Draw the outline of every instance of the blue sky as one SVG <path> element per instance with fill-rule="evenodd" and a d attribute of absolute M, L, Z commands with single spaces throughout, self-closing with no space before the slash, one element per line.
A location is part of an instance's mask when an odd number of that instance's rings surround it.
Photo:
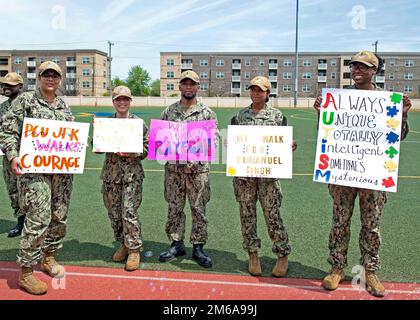
<path fill-rule="evenodd" d="M 214 0 L 210 1 L 192 0 L 175 1 L 171 0 L 154 1 L 146 0 L 31 0 L 0 0 L 2 10 L 0 49 L 76 49 L 91 48 L 108 52 L 107 39 L 115 43 L 112 48 L 113 58 L 112 75 L 125 79 L 131 66 L 140 65 L 148 71 L 153 79 L 159 78 L 159 59 L 161 51 L 250 51 L 254 52 L 281 51 L 294 51 L 296 0 L 271 0 L 259 1 L 237 0 Z M 373 49 L 372 44 L 378 39 L 378 51 L 399 51 L 420 52 L 420 0 L 403 0 L 399 1 L 381 0 L 338 1 L 328 0 L 300 0 L 299 29 L 299 50 L 304 51 L 348 51 L 353 52 L 365 49 Z"/>

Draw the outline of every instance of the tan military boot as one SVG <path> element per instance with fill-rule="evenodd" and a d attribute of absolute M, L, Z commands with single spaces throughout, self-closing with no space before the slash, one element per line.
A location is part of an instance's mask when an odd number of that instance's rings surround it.
<path fill-rule="evenodd" d="M 40 280 L 36 277 L 33 274 L 33 268 L 31 267 L 21 267 L 19 275 L 18 282 L 19 287 L 20 287 L 29 293 L 35 295 L 41 295 L 46 293 L 48 289 L 48 288 L 47 284 Z"/>
<path fill-rule="evenodd" d="M 283 277 L 286 275 L 288 268 L 288 257 L 286 256 L 282 257 L 278 257 L 277 261 L 272 271 L 272 275 L 275 277 Z"/>
<path fill-rule="evenodd" d="M 113 261 L 117 262 L 121 262 L 125 260 L 126 259 L 128 254 L 128 250 L 124 244 L 121 244 L 121 245 L 114 254 L 113 257 Z"/>
<path fill-rule="evenodd" d="M 249 252 L 249 263 L 248 270 L 251 275 L 256 276 L 260 276 L 262 273 L 259 257 L 257 252 Z"/>
<path fill-rule="evenodd" d="M 375 273 L 374 271 L 366 271 L 365 274 L 366 288 L 368 292 L 372 295 L 376 297 L 384 297 L 385 295 L 385 289 L 378 277 Z"/>
<path fill-rule="evenodd" d="M 140 255 L 139 250 L 129 250 L 127 261 L 125 266 L 125 270 L 128 271 L 133 271 L 138 269 L 140 265 Z"/>
<path fill-rule="evenodd" d="M 65 274 L 65 268 L 56 261 L 55 257 L 55 253 L 48 252 L 44 252 L 43 262 L 41 264 L 41 270 L 47 273 L 52 277 L 57 278 L 62 278 Z"/>
<path fill-rule="evenodd" d="M 344 271 L 341 269 L 336 268 L 332 268 L 328 275 L 323 279 L 322 285 L 325 289 L 330 290 L 336 290 L 341 282 L 344 280 L 345 276 Z"/>

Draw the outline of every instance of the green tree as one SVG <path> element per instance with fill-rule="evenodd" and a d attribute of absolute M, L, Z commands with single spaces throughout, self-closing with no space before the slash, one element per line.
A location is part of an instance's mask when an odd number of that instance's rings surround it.
<path fill-rule="evenodd" d="M 157 79 L 153 81 L 150 88 L 150 95 L 153 96 L 160 96 L 160 81 L 161 80 Z"/>
<path fill-rule="evenodd" d="M 139 65 L 137 66 L 133 66 L 130 70 L 128 74 L 128 77 L 126 81 L 127 86 L 129 87 L 134 97 L 135 96 L 146 96 L 149 94 L 150 88 L 149 89 L 150 85 L 151 78 L 148 72 L 140 66 Z"/>
<path fill-rule="evenodd" d="M 116 78 L 112 79 L 111 83 L 112 87 L 112 89 L 118 86 L 124 85 L 125 86 L 127 85 L 125 81 L 120 79 L 119 77 L 114 77 Z"/>

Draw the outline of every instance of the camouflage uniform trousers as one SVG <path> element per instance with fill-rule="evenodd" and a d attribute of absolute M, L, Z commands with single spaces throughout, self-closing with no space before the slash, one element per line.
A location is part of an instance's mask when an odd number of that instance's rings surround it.
<path fill-rule="evenodd" d="M 166 226 L 166 232 L 168 237 L 171 242 L 184 240 L 185 228 L 185 223 L 186 217 L 184 211 L 186 196 L 187 194 L 190 205 L 192 217 L 192 228 L 190 236 L 190 244 L 206 244 L 208 237 L 208 220 L 206 214 L 206 205 L 210 199 L 210 191 L 209 172 L 199 173 L 194 173 L 172 172 L 165 168 L 165 200 L 169 203 L 168 218 Z"/>
<path fill-rule="evenodd" d="M 10 163 L 5 155 L 4 157 L 3 155 L 3 173 L 4 179 L 9 197 L 11 201 L 11 206 L 14 211 L 14 214 L 15 218 L 19 218 L 20 216 L 24 215 L 24 211 L 20 210 L 19 203 L 19 198 L 17 181 L 17 177 L 12 171 Z"/>
<path fill-rule="evenodd" d="M 256 205 L 258 198 L 261 204 L 269 236 L 273 244 L 272 249 L 273 253 L 280 257 L 286 256 L 290 254 L 291 248 L 288 242 L 288 236 L 280 214 L 280 210 L 282 199 L 281 185 L 279 179 L 249 178 L 239 178 L 237 177 L 233 179 L 233 185 L 236 199 L 240 207 L 240 215 L 243 240 L 243 248 L 249 252 L 257 252 L 261 245 L 261 241 L 257 234 L 257 214 Z"/>
<path fill-rule="evenodd" d="M 358 194 L 361 217 L 361 228 L 359 236 L 359 245 L 361 253 L 360 263 L 366 270 L 373 271 L 379 270 L 380 266 L 379 255 L 379 248 L 381 243 L 380 228 L 380 218 L 385 204 L 387 200 L 385 191 L 369 190 L 329 184 L 329 192 L 333 200 L 333 216 L 332 227 L 329 238 L 329 247 L 330 253 L 328 261 L 332 266 L 343 270 L 347 265 L 347 254 L 350 237 L 350 228 L 351 218 L 353 213 L 355 200 Z"/>
<path fill-rule="evenodd" d="M 26 218 L 20 243 L 20 249 L 17 258 L 17 262 L 20 266 L 27 267 L 36 265 L 42 258 L 42 252 L 55 252 L 62 247 L 62 239 L 65 237 L 68 212 L 72 188 L 73 176 L 65 174 L 26 174 L 18 177 L 18 182 L 20 206 L 26 213 Z"/>
<path fill-rule="evenodd" d="M 138 210 L 142 201 L 142 189 L 143 179 L 136 179 L 130 182 L 123 182 L 116 183 L 111 181 L 103 183 L 103 190 L 102 188 L 104 204 L 108 211 L 108 215 L 110 219 L 112 228 L 114 232 L 115 240 L 124 244 L 129 250 L 138 250 L 142 251 L 143 247 L 143 243 L 141 239 L 141 224 L 138 215 Z"/>

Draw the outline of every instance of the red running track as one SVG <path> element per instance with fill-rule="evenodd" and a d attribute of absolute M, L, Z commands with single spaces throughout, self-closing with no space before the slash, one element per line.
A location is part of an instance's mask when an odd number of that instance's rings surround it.
<path fill-rule="evenodd" d="M 26 300 L 30 299 L 41 300 L 183 300 L 363 300 L 378 299 L 368 294 L 365 290 L 361 290 L 357 287 L 353 288 L 351 282 L 343 282 L 336 291 L 330 292 L 323 289 L 319 280 L 288 278 L 257 277 L 219 274 L 176 272 L 138 270 L 134 272 L 127 272 L 122 269 L 81 267 L 77 266 L 66 266 L 66 277 L 60 280 L 51 278 L 37 269 L 36 275 L 48 284 L 49 288 L 48 293 L 42 296 L 32 296 L 19 289 L 17 284 L 18 268 L 14 262 L 0 262 L 0 300 Z M 391 300 L 420 300 L 420 285 L 412 283 L 384 283 L 388 293 L 381 299 Z"/>

